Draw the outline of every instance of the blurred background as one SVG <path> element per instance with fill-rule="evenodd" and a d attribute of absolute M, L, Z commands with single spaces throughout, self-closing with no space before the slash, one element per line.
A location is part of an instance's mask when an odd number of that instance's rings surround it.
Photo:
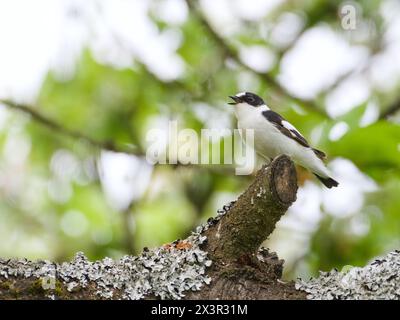
<path fill-rule="evenodd" d="M 299 169 L 300 188 L 298 198 L 265 244 L 285 259 L 285 276 L 289 279 L 317 274 L 317 270 L 341 269 L 345 265 L 363 266 L 372 257 L 400 247 L 400 4 L 397 0 L 374 0 L 359 2 L 304 0 L 210 0 L 196 1 L 174 0 L 12 0 L 0 0 L 0 257 L 22 257 L 63 261 L 71 258 L 76 251 L 83 251 L 91 259 L 140 253 L 144 246 L 153 247 L 187 236 L 195 225 L 216 214 L 216 210 L 239 195 L 251 181 L 252 176 L 235 176 L 233 166 L 150 165 L 146 160 L 146 134 L 150 128 L 165 128 L 170 120 L 178 120 L 181 128 L 235 128 L 235 119 L 226 97 L 241 91 L 253 91 L 265 98 L 272 109 L 280 113 L 298 128 L 313 145 L 327 152 L 330 167 L 341 186 L 329 191 L 306 172 Z"/>

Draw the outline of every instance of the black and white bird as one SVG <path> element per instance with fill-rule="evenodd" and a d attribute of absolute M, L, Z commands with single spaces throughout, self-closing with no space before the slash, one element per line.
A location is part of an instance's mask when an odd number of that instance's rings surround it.
<path fill-rule="evenodd" d="M 260 97 L 253 93 L 247 92 L 243 92 L 229 97 L 234 101 L 229 103 L 235 106 L 235 113 L 238 120 L 238 129 L 254 129 L 254 145 L 255 151 L 266 159 L 270 160 L 282 154 L 288 155 L 298 164 L 308 169 L 328 188 L 337 187 L 339 183 L 330 177 L 330 173 L 323 161 L 326 157 L 325 153 L 311 147 L 305 138 L 301 135 L 297 129 L 277 113 L 271 110 Z"/>

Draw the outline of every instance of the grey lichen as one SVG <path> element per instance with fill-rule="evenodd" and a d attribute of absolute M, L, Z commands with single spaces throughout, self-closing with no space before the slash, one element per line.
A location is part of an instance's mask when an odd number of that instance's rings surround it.
<path fill-rule="evenodd" d="M 64 283 L 68 291 L 72 291 L 76 288 L 85 288 L 91 283 L 95 284 L 97 288 L 96 294 L 102 298 L 108 299 L 113 298 L 115 288 L 122 291 L 124 299 L 140 299 L 148 295 L 153 295 L 162 299 L 179 299 L 184 297 L 184 292 L 189 290 L 198 291 L 204 283 L 208 284 L 211 280 L 205 273 L 207 267 L 211 266 L 211 261 L 207 259 L 207 254 L 198 247 L 205 241 L 205 237 L 195 234 L 190 237 L 184 242 L 180 242 L 151 250 L 144 251 L 141 255 L 136 257 L 126 256 L 117 261 L 108 258 L 98 261 L 92 262 L 87 259 L 83 253 L 78 252 L 72 261 L 56 265 L 47 261 L 32 262 L 25 260 L 0 260 L 0 275 L 6 278 L 13 276 L 34 277 L 42 279 L 42 285 L 44 289 L 52 289 L 51 283 L 56 283 L 50 279 L 58 279 Z M 185 243 L 179 247 L 180 243 Z"/>
<path fill-rule="evenodd" d="M 356 267 L 352 268 L 347 272 L 341 272 L 334 270 L 327 272 L 321 272 L 319 277 L 308 281 L 298 280 L 295 287 L 308 293 L 307 299 L 327 300 L 328 299 L 356 300 L 373 299 L 400 299 L 400 251 L 396 250 L 383 257 L 376 259 L 363 268 Z"/>
<path fill-rule="evenodd" d="M 205 284 L 210 284 L 211 278 L 206 273 L 206 268 L 211 266 L 212 261 L 207 258 L 207 253 L 199 248 L 207 239 L 202 233 L 218 222 L 223 215 L 227 213 L 234 202 L 231 203 L 218 210 L 216 218 L 211 218 L 204 224 L 200 226 L 184 241 L 178 240 L 164 246 L 150 250 L 145 248 L 140 256 L 125 256 L 116 261 L 108 258 L 93 262 L 89 261 L 82 252 L 78 252 L 72 261 L 58 264 L 47 261 L 32 262 L 25 259 L 14 259 L 6 260 L 0 259 L 0 276 L 7 278 L 11 276 L 21 276 L 27 278 L 34 277 L 42 280 L 43 289 L 54 289 L 56 281 L 61 281 L 69 292 L 81 288 L 85 288 L 92 282 L 96 287 L 96 293 L 100 298 L 110 299 L 114 297 L 115 291 L 122 292 L 122 299 L 141 299 L 147 296 L 154 296 L 163 299 L 180 299 L 185 296 L 185 291 L 197 291 Z M 48 298 L 54 299 L 54 293 L 49 291 Z"/>

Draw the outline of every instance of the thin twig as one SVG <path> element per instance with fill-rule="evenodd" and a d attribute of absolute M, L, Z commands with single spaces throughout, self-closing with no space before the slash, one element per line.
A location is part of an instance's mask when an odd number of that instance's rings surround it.
<path fill-rule="evenodd" d="M 45 116 L 36 110 L 37 108 L 34 107 L 16 103 L 9 100 L 0 99 L 0 103 L 8 107 L 30 115 L 32 119 L 48 128 L 68 137 L 82 140 L 97 148 L 110 151 L 124 153 L 139 156 L 143 156 L 145 155 L 144 151 L 131 148 L 126 148 L 119 146 L 114 141 L 102 141 L 96 140 L 77 131 L 72 130 L 63 126 L 57 122 Z M 219 174 L 231 174 L 234 170 L 234 166 L 230 165 L 208 165 L 198 164 L 197 166 L 203 167 L 212 172 Z M 178 162 L 174 167 L 178 167 L 182 166 L 189 167 L 194 167 L 194 165 L 188 164 L 183 164 Z"/>
<path fill-rule="evenodd" d="M 391 105 L 384 111 L 380 114 L 379 119 L 386 119 L 391 116 L 395 115 L 396 113 L 400 111 L 400 99 L 396 101 Z"/>
<path fill-rule="evenodd" d="M 122 213 L 123 224 L 124 236 L 124 243 L 126 251 L 129 255 L 131 255 L 136 254 L 135 250 L 134 241 L 134 232 L 132 224 L 133 215 L 133 211 L 135 206 L 135 204 L 133 201 Z"/>
<path fill-rule="evenodd" d="M 129 154 L 139 154 L 130 148 L 125 148 L 121 146 L 117 146 L 115 142 L 111 141 L 103 141 L 97 140 L 82 133 L 65 127 L 59 123 L 45 116 L 38 111 L 33 107 L 27 105 L 16 103 L 10 100 L 0 99 L 0 103 L 10 108 L 18 110 L 27 114 L 31 116 L 34 120 L 50 129 L 57 131 L 59 133 L 69 137 L 82 140 L 97 148 L 117 152 L 121 152 Z"/>

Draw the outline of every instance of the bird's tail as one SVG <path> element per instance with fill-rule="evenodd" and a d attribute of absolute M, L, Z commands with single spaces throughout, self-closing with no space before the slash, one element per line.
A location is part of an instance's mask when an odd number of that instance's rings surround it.
<path fill-rule="evenodd" d="M 322 177 L 316 174 L 313 174 L 328 188 L 337 187 L 339 183 L 335 180 L 329 177 L 327 178 Z"/>

